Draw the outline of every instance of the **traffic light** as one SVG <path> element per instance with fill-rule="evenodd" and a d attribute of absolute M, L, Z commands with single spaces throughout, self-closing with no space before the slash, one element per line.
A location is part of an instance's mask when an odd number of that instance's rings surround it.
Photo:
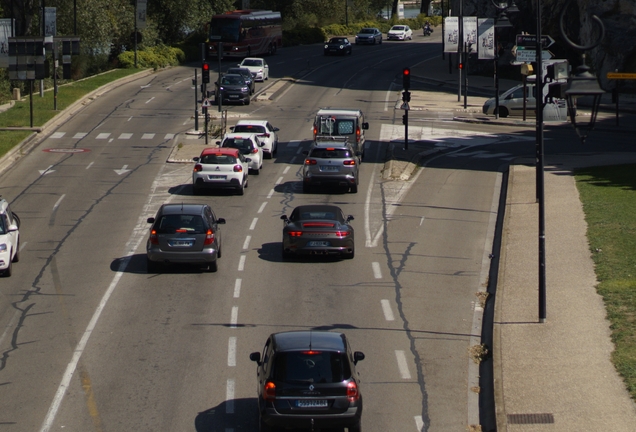
<path fill-rule="evenodd" d="M 410 68 L 406 67 L 403 70 L 402 76 L 403 80 L 403 89 L 405 90 L 409 90 L 410 86 L 410 76 L 411 78 L 410 72 Z"/>
<path fill-rule="evenodd" d="M 402 101 L 405 102 L 410 102 L 411 98 L 411 92 L 409 91 L 404 91 L 402 94 Z"/>
<path fill-rule="evenodd" d="M 463 68 L 463 63 L 460 62 L 458 65 L 458 67 L 461 71 Z"/>
<path fill-rule="evenodd" d="M 403 125 L 407 125 L 407 115 L 403 115 L 402 118 L 402 123 Z"/>
<path fill-rule="evenodd" d="M 206 84 L 211 82 L 210 81 L 210 67 L 209 63 L 205 62 L 202 65 L 202 83 Z"/>

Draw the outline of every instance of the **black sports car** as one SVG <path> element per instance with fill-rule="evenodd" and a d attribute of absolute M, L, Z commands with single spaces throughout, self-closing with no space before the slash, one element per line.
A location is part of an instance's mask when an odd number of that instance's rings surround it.
<path fill-rule="evenodd" d="M 339 54 L 344 55 L 348 54 L 352 54 L 352 46 L 348 38 L 344 37 L 332 37 L 329 41 L 325 43 L 324 48 L 324 55 Z"/>
<path fill-rule="evenodd" d="M 314 255 L 335 255 L 350 259 L 354 257 L 355 250 L 354 239 L 354 228 L 348 223 L 355 218 L 350 215 L 345 218 L 343 212 L 339 207 L 331 205 L 303 205 L 295 208 L 288 219 L 287 215 L 280 216 L 285 223 L 283 231 L 282 250 L 283 259 L 287 259 L 299 254 Z"/>

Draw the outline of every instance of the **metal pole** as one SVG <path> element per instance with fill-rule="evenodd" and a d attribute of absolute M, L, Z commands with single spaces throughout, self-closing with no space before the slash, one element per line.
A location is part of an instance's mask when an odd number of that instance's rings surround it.
<path fill-rule="evenodd" d="M 459 7 L 459 29 L 458 52 L 458 62 L 461 64 L 463 60 L 463 39 L 464 41 L 463 34 L 463 0 L 460 0 Z M 458 102 L 462 101 L 461 100 L 462 86 L 462 76 L 463 72 L 462 68 L 459 68 L 458 94 Z"/>
<path fill-rule="evenodd" d="M 134 23 L 134 64 L 135 70 L 138 66 L 137 47 L 137 0 L 135 0 L 134 11 L 135 16 Z"/>
<path fill-rule="evenodd" d="M 467 109 L 467 97 L 468 87 L 467 89 L 468 83 L 468 66 L 469 54 L 468 50 L 471 48 L 466 44 L 465 43 L 464 50 L 464 63 L 463 61 L 464 67 L 464 109 Z"/>
<path fill-rule="evenodd" d="M 29 80 L 30 84 L 30 127 L 33 128 L 33 84 L 34 80 Z"/>
<path fill-rule="evenodd" d="M 408 110 L 405 110 L 405 118 L 404 116 L 405 122 L 404 120 L 405 126 L 405 133 L 404 150 L 408 150 Z"/>
<path fill-rule="evenodd" d="M 57 76 L 57 43 L 54 39 L 52 46 L 53 46 L 53 72 L 54 94 L 54 110 L 57 111 L 57 97 L 58 93 Z"/>
<path fill-rule="evenodd" d="M 444 21 L 444 0 L 442 0 L 441 3 L 441 8 L 442 24 L 441 22 L 442 28 L 441 27 L 442 35 L 442 60 L 445 60 L 445 36 L 444 38 L 445 31 L 444 33 L 445 28 Z"/>
<path fill-rule="evenodd" d="M 536 77 L 536 116 L 537 164 L 536 168 L 537 186 L 537 197 L 539 206 L 539 231 L 538 235 L 539 251 L 539 275 L 539 291 L 538 296 L 539 322 L 543 324 L 546 320 L 546 273 L 545 250 L 545 211 L 544 178 L 544 150 L 543 127 L 543 110 L 544 106 L 543 91 L 542 46 L 541 37 L 542 32 L 541 19 L 541 0 L 538 0 L 537 7 L 536 59 L 537 66 Z"/>
<path fill-rule="evenodd" d="M 197 75 L 197 70 L 195 67 L 194 83 L 194 87 L 195 91 L 194 96 L 195 94 L 195 131 L 198 131 L 198 119 L 199 115 L 198 106 L 198 93 L 197 86 L 198 88 Z"/>
<path fill-rule="evenodd" d="M 218 112 L 222 112 L 222 97 L 220 89 L 221 83 L 221 68 L 222 50 L 222 46 L 223 48 L 222 42 L 218 42 L 217 48 L 218 58 L 218 84 L 216 88 L 216 94 L 217 92 L 216 98 L 218 106 Z"/>

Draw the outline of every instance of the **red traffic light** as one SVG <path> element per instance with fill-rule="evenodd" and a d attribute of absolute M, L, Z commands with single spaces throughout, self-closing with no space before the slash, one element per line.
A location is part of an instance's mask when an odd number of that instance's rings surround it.
<path fill-rule="evenodd" d="M 460 70 L 463 69 L 463 63 L 460 63 L 459 62 L 458 67 Z"/>
<path fill-rule="evenodd" d="M 410 75 L 410 67 L 409 69 L 408 67 L 403 69 L 403 75 L 408 76 Z"/>
<path fill-rule="evenodd" d="M 209 67 L 210 67 L 208 63 L 203 63 L 202 67 L 203 71 L 209 71 Z"/>

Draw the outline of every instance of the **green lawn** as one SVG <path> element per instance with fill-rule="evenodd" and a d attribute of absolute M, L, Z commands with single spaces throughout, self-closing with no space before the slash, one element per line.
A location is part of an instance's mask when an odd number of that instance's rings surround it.
<path fill-rule="evenodd" d="M 44 92 L 44 96 L 40 97 L 38 89 L 33 93 L 33 126 L 38 127 L 43 125 L 61 111 L 82 97 L 104 85 L 121 78 L 139 72 L 139 69 L 116 69 L 109 72 L 84 79 L 58 88 L 57 103 L 57 111 L 54 110 L 54 95 L 52 90 Z M 0 113 L 0 127 L 29 127 L 31 122 L 30 107 L 30 100 L 28 96 L 16 102 L 14 106 L 5 112 Z M 23 131 L 0 131 L 0 158 L 27 137 L 30 133 Z"/>
<path fill-rule="evenodd" d="M 636 400 L 636 165 L 618 165 L 620 166 L 597 167 L 577 170 L 575 174 L 588 226 L 588 237 L 592 254 L 596 267 L 596 274 L 599 281 L 597 290 L 604 298 L 608 318 L 611 323 L 612 338 L 616 348 L 612 356 L 615 366 L 624 379 L 632 398 Z"/>

